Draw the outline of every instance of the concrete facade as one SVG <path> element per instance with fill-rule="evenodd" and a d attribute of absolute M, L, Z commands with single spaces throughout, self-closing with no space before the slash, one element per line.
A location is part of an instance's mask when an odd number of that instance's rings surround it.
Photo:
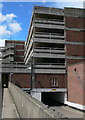
<path fill-rule="evenodd" d="M 34 76 L 35 82 L 33 83 L 33 87 L 36 88 L 52 88 L 50 87 L 57 88 L 65 88 L 66 86 L 65 68 L 65 45 L 64 28 L 64 13 L 63 9 L 58 9 L 45 7 L 35 6 L 34 7 L 31 21 L 30 28 L 28 34 L 27 40 L 25 46 L 25 64 L 28 64 L 30 67 L 30 63 L 33 64 L 34 68 L 33 74 L 35 74 Z M 52 84 L 51 79 L 54 79 L 55 82 L 55 78 L 58 83 L 58 85 L 51 86 L 51 82 Z M 59 76 L 60 75 L 62 76 Z"/>
<path fill-rule="evenodd" d="M 66 84 L 65 67 L 65 45 L 64 26 L 64 10 L 62 9 L 44 7 L 38 6 L 34 6 L 33 10 L 32 17 L 26 43 L 25 46 L 25 64 L 27 64 L 32 68 L 30 69 L 34 69 L 33 71 L 31 70 L 32 77 L 31 81 L 32 87 L 32 89 L 40 89 L 42 88 L 46 91 L 44 92 L 48 92 L 48 90 L 46 89 L 53 88 L 57 88 L 57 89 L 61 88 L 66 88 Z M 39 94 L 38 96 L 42 94 L 41 90 Z M 36 96 L 36 92 L 35 95 L 33 96 Z"/>
<path fill-rule="evenodd" d="M 65 45 L 64 28 L 64 14 L 63 9 L 59 9 L 51 8 L 46 7 L 34 6 L 32 17 L 32 18 L 28 35 L 27 40 L 25 46 L 25 64 L 30 64 L 30 62 L 34 62 L 35 68 L 37 71 L 38 69 L 38 73 L 51 73 L 49 69 L 53 70 L 53 72 L 55 68 L 56 72 L 55 73 L 56 75 L 58 71 L 58 74 L 65 74 Z M 56 11 L 56 15 L 55 13 Z M 50 72 L 47 72 L 48 71 Z"/>

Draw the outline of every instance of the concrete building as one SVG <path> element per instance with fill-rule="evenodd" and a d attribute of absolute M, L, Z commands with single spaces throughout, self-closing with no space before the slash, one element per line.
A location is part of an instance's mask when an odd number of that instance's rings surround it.
<path fill-rule="evenodd" d="M 41 94 L 44 92 L 53 92 L 55 91 L 57 95 L 56 89 L 59 92 L 61 92 L 61 94 L 66 92 L 66 88 L 65 63 L 65 45 L 64 26 L 64 10 L 62 9 L 50 8 L 46 7 L 34 6 L 32 17 L 26 43 L 25 46 L 25 64 L 27 64 L 34 70 L 31 70 L 32 78 L 32 90 L 35 91 L 35 94 L 33 91 L 33 96 L 35 95 L 36 97 L 36 90 L 40 95 L 40 99 L 39 97 L 40 100 L 42 96 Z"/>

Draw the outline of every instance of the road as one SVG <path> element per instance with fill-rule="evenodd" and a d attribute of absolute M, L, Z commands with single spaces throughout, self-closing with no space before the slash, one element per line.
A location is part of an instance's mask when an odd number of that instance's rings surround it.
<path fill-rule="evenodd" d="M 49 98 L 44 99 L 44 104 L 49 106 L 49 108 L 52 109 L 50 110 L 54 112 L 53 113 L 56 117 L 57 115 L 61 116 L 61 118 L 67 117 L 68 118 L 82 118 L 82 120 L 85 116 L 85 112 L 80 111 L 76 109 L 75 109 L 63 104 L 53 100 L 50 96 Z"/>
<path fill-rule="evenodd" d="M 83 112 L 72 108 L 68 106 L 62 106 L 64 105 L 60 106 L 50 106 L 50 110 L 51 108 L 56 116 L 56 114 L 61 114 L 61 118 L 63 116 L 64 118 L 64 116 L 68 118 L 84 118 L 84 113 Z"/>

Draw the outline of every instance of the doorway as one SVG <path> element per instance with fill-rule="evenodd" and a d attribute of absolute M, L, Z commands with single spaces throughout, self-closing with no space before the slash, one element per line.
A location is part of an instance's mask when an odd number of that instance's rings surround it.
<path fill-rule="evenodd" d="M 4 88 L 8 88 L 9 76 L 9 74 L 2 74 L 2 87 Z"/>

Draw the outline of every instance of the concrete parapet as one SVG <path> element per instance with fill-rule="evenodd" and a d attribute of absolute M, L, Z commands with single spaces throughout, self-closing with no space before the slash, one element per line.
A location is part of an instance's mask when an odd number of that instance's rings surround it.
<path fill-rule="evenodd" d="M 55 115 L 53 115 L 51 110 L 45 105 L 43 104 L 39 101 L 34 98 L 33 98 L 29 95 L 24 92 L 19 88 L 11 83 L 9 83 L 9 89 L 12 96 L 16 105 L 17 109 L 19 114 L 22 119 L 25 118 L 54 118 L 54 120 L 56 119 Z M 57 118 L 60 118 L 59 114 L 58 116 L 57 114 Z"/>

